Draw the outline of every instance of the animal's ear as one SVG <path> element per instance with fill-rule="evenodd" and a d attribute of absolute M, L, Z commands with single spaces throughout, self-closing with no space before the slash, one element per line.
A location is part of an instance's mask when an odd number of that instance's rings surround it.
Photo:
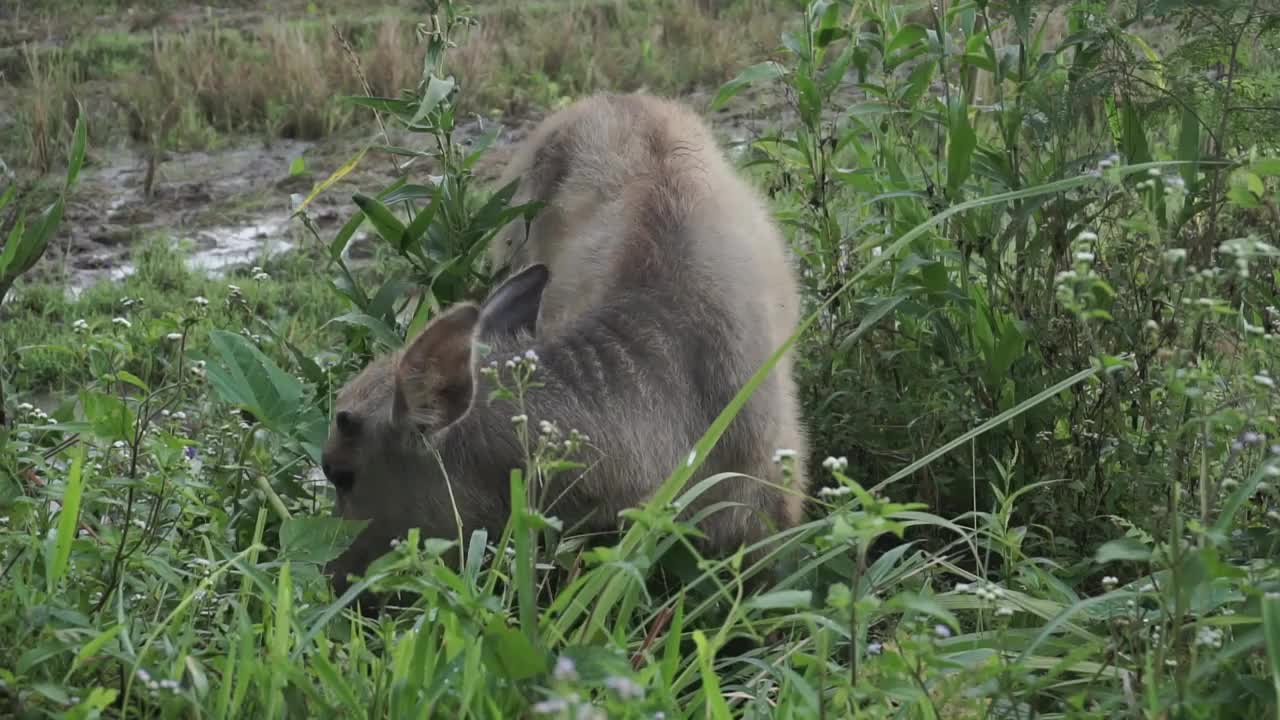
<path fill-rule="evenodd" d="M 398 361 L 395 372 L 396 387 L 392 421 L 399 427 L 413 427 L 428 433 L 440 430 L 459 420 L 470 408 L 473 401 L 475 383 L 472 364 L 472 349 L 473 337 L 480 318 L 480 309 L 471 303 L 456 305 L 432 321 L 406 348 Z"/>
<path fill-rule="evenodd" d="M 523 332 L 534 336 L 544 290 L 550 279 L 549 269 L 543 264 L 534 264 L 506 280 L 490 294 L 483 306 L 481 320 L 481 335 L 488 340 L 504 336 L 512 337 Z"/>

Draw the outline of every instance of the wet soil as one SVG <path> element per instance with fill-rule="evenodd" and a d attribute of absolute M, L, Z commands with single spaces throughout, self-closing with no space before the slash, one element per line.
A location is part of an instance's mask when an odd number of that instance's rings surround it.
<path fill-rule="evenodd" d="M 152 234 L 168 238 L 184 253 L 188 267 L 218 275 L 229 267 L 259 265 L 265 257 L 316 241 L 292 215 L 292 196 L 303 196 L 353 156 L 364 143 L 384 141 L 380 133 L 365 131 L 317 142 L 251 139 L 202 152 L 168 153 L 157 162 L 151 195 L 144 192 L 148 158 L 139 150 L 122 146 L 91 152 L 56 238 L 32 276 L 64 281 L 73 296 L 94 282 L 124 278 L 135 270 L 130 256 L 139 241 Z M 390 157 L 370 151 L 350 174 L 318 196 L 307 209 L 326 243 L 357 209 L 351 199 L 352 192 L 375 192 L 396 178 Z M 789 114 L 778 100 L 743 92 L 726 111 L 710 116 L 724 143 L 740 142 Z M 481 180 L 495 179 L 518 141 L 525 137 L 540 117 L 502 120 L 502 131 L 477 168 Z M 462 125 L 454 136 L 463 143 L 492 128 L 493 122 L 476 119 Z M 354 256 L 367 255 L 368 233 L 360 233 L 348 249 Z M 417 164 L 409 172 L 411 182 L 426 183 L 431 166 Z M 420 144 L 422 136 L 397 137 L 393 131 L 391 144 Z M 305 173 L 292 177 L 289 169 L 298 156 L 304 159 Z M 697 107 L 705 107 L 709 96 L 702 92 L 686 98 Z"/>

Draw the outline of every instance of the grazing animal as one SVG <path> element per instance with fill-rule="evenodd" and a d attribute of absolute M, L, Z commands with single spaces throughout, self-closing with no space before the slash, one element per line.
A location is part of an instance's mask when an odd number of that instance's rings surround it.
<path fill-rule="evenodd" d="M 702 120 L 677 102 L 644 95 L 598 95 L 577 102 L 547 118 L 515 153 L 503 180 L 520 179 L 515 202 L 537 200 L 547 203 L 529 226 L 511 226 L 491 245 L 491 262 L 515 271 L 482 305 L 459 304 L 440 315 L 403 349 L 376 360 L 339 392 L 323 469 L 337 489 L 337 512 L 344 517 L 371 521 L 352 547 L 328 567 L 339 590 L 346 587 L 345 573 L 359 573 L 410 527 L 421 527 L 425 536 L 456 538 L 483 527 L 496 536 L 509 519 L 509 469 L 523 465 L 524 451 L 511 417 L 520 412 L 533 427 L 543 420 L 590 435 L 577 458 L 587 469 L 554 476 L 544 512 L 588 531 L 617 530 L 619 511 L 643 503 L 689 452 L 720 412 L 798 325 L 800 294 L 782 239 L 761 198 L 735 173 Z M 800 522 L 806 486 L 807 449 L 788 352 L 734 419 L 695 477 L 734 472 L 701 496 L 685 513 L 729 502 L 699 523 L 706 551 L 726 553 Z M 507 359 L 532 349 L 537 358 L 536 387 L 528 391 L 522 409 L 505 400 L 488 401 L 492 380 L 477 371 L 486 361 Z M 795 451 L 790 478 L 774 457 L 778 449 Z M 494 350 L 486 359 L 477 355 L 477 340 Z"/>

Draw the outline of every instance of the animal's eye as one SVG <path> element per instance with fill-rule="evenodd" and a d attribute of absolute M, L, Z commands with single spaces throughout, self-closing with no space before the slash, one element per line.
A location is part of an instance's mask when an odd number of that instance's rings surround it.
<path fill-rule="evenodd" d="M 339 491 L 344 492 L 350 490 L 354 483 L 354 471 L 343 469 L 336 469 L 327 463 L 322 463 L 322 470 L 325 476 L 335 487 Z"/>
<path fill-rule="evenodd" d="M 333 476 L 332 481 L 338 491 L 349 491 L 354 484 L 355 477 L 353 472 L 349 470 L 341 470 L 335 472 Z"/>

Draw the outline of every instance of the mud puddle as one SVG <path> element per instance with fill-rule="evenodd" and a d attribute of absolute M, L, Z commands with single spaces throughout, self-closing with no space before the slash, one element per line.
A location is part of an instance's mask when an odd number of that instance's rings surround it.
<path fill-rule="evenodd" d="M 383 142 L 382 136 L 366 135 L 316 142 L 292 140 L 252 141 L 207 151 L 166 154 L 157 164 L 151 194 L 144 191 L 148 160 L 137 148 L 115 147 L 92 152 L 54 242 L 34 273 L 47 279 L 60 278 L 73 298 L 96 282 L 122 280 L 137 271 L 131 253 L 151 235 L 173 243 L 190 269 L 218 276 L 230 269 L 262 264 L 267 258 L 316 242 L 292 215 L 291 196 L 304 196 L 356 153 L 366 141 Z M 307 211 L 327 243 L 356 209 L 350 198 L 354 191 L 374 192 L 395 177 L 390 159 L 370 152 L 356 169 L 313 201 Z M 725 111 L 707 116 L 733 156 L 765 127 L 790 113 L 783 103 L 746 92 Z M 538 118 L 502 120 L 503 130 L 476 170 L 482 178 L 495 178 L 513 148 L 534 126 Z M 494 122 L 475 119 L 460 127 L 455 137 L 464 143 L 491 128 Z M 427 182 L 428 167 L 419 164 L 411 172 L 411 182 Z M 350 246 L 358 256 L 370 235 L 361 231 Z M 704 107 L 708 98 L 702 92 L 686 98 L 696 107 Z M 422 139 L 393 136 L 391 144 L 418 144 Z M 300 156 L 306 170 L 294 177 L 289 169 Z"/>
<path fill-rule="evenodd" d="M 217 276 L 233 268 L 261 264 L 267 258 L 316 241 L 292 215 L 292 197 L 304 196 L 357 152 L 365 138 L 318 142 L 296 141 L 257 142 L 210 151 L 168 154 L 157 164 L 152 194 L 145 193 L 146 156 L 125 147 L 101 151 L 85 168 L 57 236 L 35 274 L 48 279 L 60 277 L 73 298 L 96 282 L 124 279 L 137 270 L 130 254 L 149 236 L 164 238 L 178 249 L 189 269 Z M 374 192 L 393 180 L 393 169 L 389 160 L 369 153 L 355 170 L 314 200 L 307 210 L 326 242 L 356 209 L 350 198 L 354 191 Z M 487 164 L 494 169 L 512 138 L 522 136 L 525 129 L 508 125 Z M 289 168 L 301 156 L 306 169 L 302 175 L 292 176 Z M 486 129 L 478 123 L 459 132 L 463 139 Z M 414 168 L 412 181 L 424 182 L 425 169 Z M 353 240 L 353 247 L 367 241 L 369 234 L 361 232 Z"/>

